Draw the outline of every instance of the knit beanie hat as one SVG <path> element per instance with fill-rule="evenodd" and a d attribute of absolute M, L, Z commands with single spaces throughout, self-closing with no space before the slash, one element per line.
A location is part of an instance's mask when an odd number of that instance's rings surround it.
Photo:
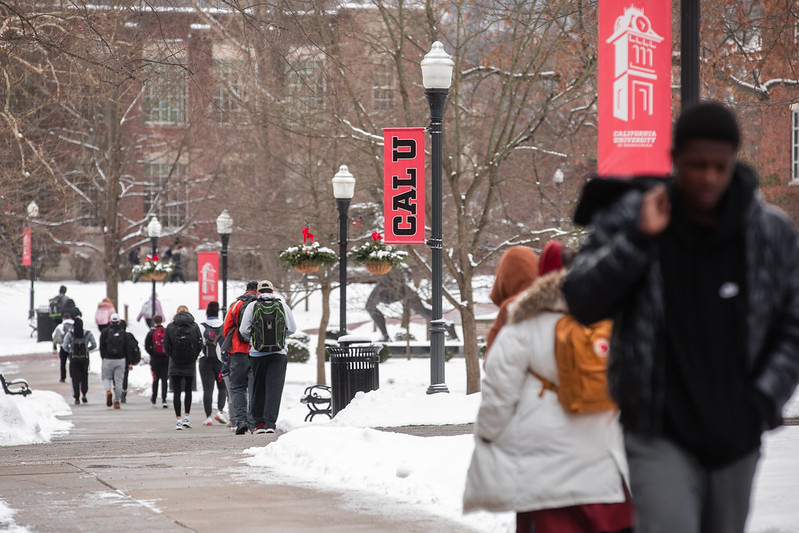
<path fill-rule="evenodd" d="M 562 255 L 562 250 L 563 246 L 557 241 L 551 240 L 545 246 L 541 254 L 539 262 L 539 276 L 542 276 L 553 271 L 559 270 L 563 268 Z"/>

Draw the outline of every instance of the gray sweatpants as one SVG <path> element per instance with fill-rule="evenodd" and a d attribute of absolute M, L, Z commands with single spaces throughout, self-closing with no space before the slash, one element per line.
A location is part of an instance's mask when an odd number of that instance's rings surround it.
<path fill-rule="evenodd" d="M 635 508 L 635 533 L 743 533 L 749 511 L 752 482 L 761 451 L 756 450 L 729 465 L 713 469 L 705 468 L 691 455 L 671 441 L 660 437 L 648 437 L 625 431 L 624 437 L 630 475 L 632 501 Z"/>
<path fill-rule="evenodd" d="M 123 357 L 122 359 L 103 359 L 101 371 L 104 385 L 106 391 L 113 390 L 113 402 L 119 402 L 121 397 L 123 379 L 126 366 L 126 361 Z"/>

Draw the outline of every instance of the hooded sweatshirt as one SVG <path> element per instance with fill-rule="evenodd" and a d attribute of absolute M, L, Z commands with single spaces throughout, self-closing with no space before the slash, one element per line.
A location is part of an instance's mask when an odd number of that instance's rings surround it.
<path fill-rule="evenodd" d="M 508 307 L 515 297 L 533 283 L 537 277 L 538 269 L 538 257 L 532 249 L 522 246 L 515 246 L 508 249 L 500 259 L 490 297 L 493 303 L 501 308 L 486 337 L 487 344 L 490 348 L 499 331 L 507 321 Z"/>

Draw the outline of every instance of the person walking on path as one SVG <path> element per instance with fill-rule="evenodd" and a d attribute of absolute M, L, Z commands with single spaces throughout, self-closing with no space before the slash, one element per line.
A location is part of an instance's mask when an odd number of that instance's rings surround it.
<path fill-rule="evenodd" d="M 63 347 L 70 355 L 70 363 L 69 365 L 73 391 L 74 404 L 78 405 L 82 402 L 87 403 L 88 382 L 89 370 L 89 353 L 97 347 L 97 343 L 92 331 L 83 329 L 83 322 L 81 318 L 76 318 L 72 328 L 64 337 Z"/>
<path fill-rule="evenodd" d="M 250 407 L 252 399 L 253 381 L 252 371 L 249 354 L 249 340 L 243 340 L 239 334 L 239 328 L 244 311 L 249 303 L 257 298 L 258 281 L 251 281 L 247 283 L 245 292 L 237 298 L 228 311 L 224 323 L 223 330 L 224 342 L 221 350 L 228 352 L 230 391 L 229 412 L 232 430 L 238 435 L 242 435 L 255 426 Z"/>
<path fill-rule="evenodd" d="M 203 348 L 199 357 L 198 366 L 203 389 L 203 402 L 206 418 L 203 425 L 212 425 L 214 420 L 223 425 L 227 424 L 227 420 L 224 415 L 224 409 L 227 398 L 227 388 L 225 383 L 221 378 L 222 363 L 219 354 L 219 350 L 221 343 L 223 327 L 223 322 L 219 317 L 219 302 L 212 301 L 207 305 L 206 314 L 206 320 L 199 325 L 203 341 Z M 212 411 L 213 395 L 215 385 L 217 389 L 217 414 L 212 418 Z"/>
<path fill-rule="evenodd" d="M 573 251 L 551 240 L 543 250 L 537 280 L 517 296 L 510 308 L 508 323 L 500 330 L 486 363 L 481 402 L 475 426 L 475 447 L 464 490 L 464 512 L 485 509 L 493 512 L 512 510 L 517 512 L 517 531 L 529 533 L 533 527 L 536 533 L 583 533 L 629 531 L 633 520 L 633 512 L 627 492 L 627 468 L 617 410 L 577 415 L 564 410 L 555 392 L 543 389 L 543 383 L 533 372 L 555 384 L 560 384 L 555 354 L 555 326 L 568 310 L 562 297 L 561 288 Z"/>
<path fill-rule="evenodd" d="M 153 315 L 153 297 L 152 295 L 144 302 L 138 315 L 137 314 L 136 322 L 140 321 L 143 316 L 148 327 L 148 328 L 152 329 L 154 325 L 152 319 L 155 313 L 163 317 L 165 316 L 159 299 L 157 293 L 154 295 L 155 299 L 155 312 Z"/>
<path fill-rule="evenodd" d="M 62 321 L 53 331 L 52 338 L 54 347 L 58 346 L 59 356 L 60 382 L 64 383 L 67 376 L 67 368 L 69 353 L 64 347 L 63 343 L 66 335 L 74 325 L 74 321 L 69 313 L 59 314 Z"/>
<path fill-rule="evenodd" d="M 127 328 L 126 322 L 122 319 L 121 323 L 125 329 L 125 358 L 127 363 L 125 367 L 122 384 L 121 403 L 126 403 L 128 384 L 129 371 L 141 361 L 141 352 L 138 340 L 135 337 Z"/>
<path fill-rule="evenodd" d="M 127 366 L 125 347 L 126 340 L 125 327 L 117 313 L 111 314 L 109 326 L 100 333 L 99 349 L 102 360 L 102 378 L 106 393 L 106 405 L 115 409 L 120 409 L 121 403 L 122 386 L 125 370 Z"/>
<path fill-rule="evenodd" d="M 164 339 L 164 348 L 169 358 L 169 378 L 172 384 L 173 392 L 173 404 L 176 417 L 176 431 L 192 427 L 190 421 L 190 414 L 192 398 L 192 392 L 195 382 L 197 358 L 202 347 L 202 337 L 199 327 L 185 305 L 181 305 L 177 309 L 176 315 L 166 329 Z M 181 405 L 181 393 L 185 393 L 183 403 Z"/>
<path fill-rule="evenodd" d="M 782 409 L 799 382 L 799 251 L 796 231 L 786 216 L 760 199 L 756 172 L 736 160 L 741 141 L 736 117 L 725 105 L 707 101 L 683 110 L 675 124 L 672 152 L 674 179 L 647 188 L 635 185 L 608 206 L 598 203 L 591 215 L 591 229 L 564 284 L 565 297 L 575 318 L 586 325 L 608 317 L 614 319 L 609 368 L 610 393 L 620 406 L 638 533 L 667 532 L 744 532 L 749 509 L 752 480 L 759 459 L 762 431 L 782 425 Z"/>
<path fill-rule="evenodd" d="M 159 314 L 153 316 L 154 328 L 149 331 L 145 338 L 145 351 L 150 355 L 150 363 L 152 378 L 152 387 L 151 404 L 155 407 L 158 396 L 159 382 L 161 387 L 162 408 L 168 408 L 167 398 L 168 384 L 168 371 L 169 359 L 165 351 L 164 346 L 165 328 L 162 323 L 164 318 Z"/>
<path fill-rule="evenodd" d="M 513 246 L 504 253 L 498 264 L 494 282 L 490 295 L 491 302 L 500 307 L 497 317 L 491 326 L 486 336 L 487 347 L 490 348 L 499 331 L 506 322 L 509 305 L 518 294 L 530 286 L 535 280 L 538 274 L 539 258 L 533 250 L 524 246 Z"/>
<path fill-rule="evenodd" d="M 263 279 L 257 286 L 258 298 L 246 306 L 241 322 L 240 331 L 241 337 L 250 339 L 250 355 L 253 373 L 252 414 L 255 424 L 254 433 L 275 433 L 287 367 L 287 351 L 285 343 L 286 337 L 296 332 L 296 324 L 290 308 L 286 305 L 274 294 L 272 282 Z"/>
<path fill-rule="evenodd" d="M 116 310 L 110 298 L 104 297 L 98 304 L 95 314 L 95 322 L 100 332 L 102 332 L 108 325 L 112 314 L 116 313 Z"/>

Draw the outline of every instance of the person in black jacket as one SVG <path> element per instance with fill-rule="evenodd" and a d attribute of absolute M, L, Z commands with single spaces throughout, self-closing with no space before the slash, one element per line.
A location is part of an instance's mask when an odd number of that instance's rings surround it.
<path fill-rule="evenodd" d="M 676 122 L 672 155 L 675 178 L 647 188 L 635 187 L 592 215 L 591 229 L 564 284 L 564 294 L 573 316 L 586 325 L 608 317 L 614 319 L 608 375 L 611 393 L 620 406 L 637 523 L 636 532 L 742 532 L 747 519 L 752 481 L 759 457 L 762 431 L 782 424 L 782 409 L 799 381 L 799 250 L 796 231 L 786 216 L 759 200 L 756 173 L 736 160 L 741 137 L 734 114 L 721 104 L 709 102 L 686 109 Z"/>
<path fill-rule="evenodd" d="M 150 357 L 150 364 L 153 382 L 152 387 L 151 404 L 155 407 L 158 394 L 159 382 L 161 387 L 162 408 L 168 408 L 167 400 L 168 380 L 168 366 L 169 362 L 168 357 L 164 349 L 165 329 L 163 325 L 163 318 L 160 314 L 156 314 L 153 318 L 154 326 L 147 334 L 145 340 L 145 349 Z"/>
<path fill-rule="evenodd" d="M 202 337 L 199 327 L 186 306 L 182 305 L 177 308 L 177 312 L 173 320 L 166 328 L 164 339 L 164 348 L 169 357 L 169 377 L 173 390 L 173 403 L 176 416 L 176 430 L 191 428 L 190 413 L 192 398 L 192 390 L 194 386 L 196 377 L 196 362 L 202 347 Z M 185 393 L 183 404 L 183 415 L 181 419 L 181 392 Z"/>
<path fill-rule="evenodd" d="M 122 385 L 126 368 L 130 368 L 126 360 L 126 334 L 125 327 L 118 314 L 114 313 L 110 318 L 109 326 L 102 331 L 99 343 L 100 353 L 102 360 L 102 377 L 106 392 L 106 406 L 111 407 L 113 402 L 114 409 L 119 409 L 121 403 Z"/>

